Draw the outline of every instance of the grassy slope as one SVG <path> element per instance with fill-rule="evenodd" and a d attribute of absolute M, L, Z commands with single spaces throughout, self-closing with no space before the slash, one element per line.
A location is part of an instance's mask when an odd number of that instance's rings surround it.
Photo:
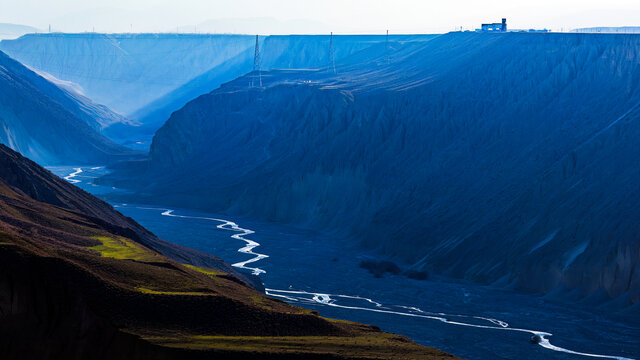
<path fill-rule="evenodd" d="M 401 336 L 383 333 L 371 326 L 326 319 L 308 310 L 292 306 L 251 289 L 235 277 L 215 269 L 183 265 L 171 260 L 131 239 L 109 232 L 93 218 L 78 212 L 35 201 L 9 187 L 0 178 L 0 352 L 17 355 L 29 347 L 16 352 L 15 346 L 22 340 L 19 334 L 50 339 L 61 335 L 60 341 L 38 342 L 42 347 L 51 346 L 64 355 L 60 342 L 88 341 L 87 331 L 93 334 L 100 329 L 113 328 L 112 332 L 94 337 L 107 337 L 115 344 L 110 351 L 119 346 L 138 349 L 126 356 L 132 358 L 154 355 L 161 358 L 181 357 L 186 353 L 196 357 L 213 352 L 224 354 L 226 358 L 298 358 L 431 359 L 450 358 L 447 354 L 420 346 Z M 62 310 L 65 302 L 76 303 L 67 313 Z M 80 327 L 78 337 L 70 330 Z M 89 343 L 88 349 L 97 348 L 97 343 Z M 120 353 L 110 355 L 105 357 L 125 356 Z"/>

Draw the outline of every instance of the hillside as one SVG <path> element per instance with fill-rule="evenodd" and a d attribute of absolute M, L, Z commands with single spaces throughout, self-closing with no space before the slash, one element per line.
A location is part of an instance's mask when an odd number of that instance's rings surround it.
<path fill-rule="evenodd" d="M 203 358 L 220 357 L 234 359 L 449 359 L 453 357 L 436 350 L 422 347 L 401 336 L 383 333 L 375 327 L 323 318 L 313 312 L 272 299 L 246 285 L 243 276 L 218 259 L 163 242 L 101 201 L 58 178 L 24 157 L 0 144 L 0 325 L 0 351 L 5 359 L 31 358 L 154 359 Z M 168 257 L 153 249 L 164 249 Z"/>
<path fill-rule="evenodd" d="M 154 138 L 148 165 L 114 175 L 108 180 L 153 195 L 145 200 L 253 216 L 351 235 L 368 247 L 414 268 L 534 292 L 551 292 L 566 299 L 583 299 L 590 304 L 605 304 L 623 308 L 640 301 L 640 245 L 637 227 L 639 190 L 633 185 L 640 172 L 633 149 L 637 149 L 640 129 L 640 37 L 636 35 L 564 34 L 498 34 L 450 33 L 424 43 L 399 46 L 390 57 L 339 64 L 337 76 L 323 71 L 273 71 L 263 75 L 264 89 L 247 88 L 248 78 L 241 78 L 195 100 L 173 115 Z"/>
<path fill-rule="evenodd" d="M 97 105 L 88 100 L 61 89 L 6 55 L 0 51 L 0 142 L 31 157 L 38 162 L 49 165 L 63 163 L 105 163 L 137 155 L 132 151 L 114 143 L 98 133 L 98 129 L 105 123 L 118 123 L 127 121 L 102 106 Z"/>

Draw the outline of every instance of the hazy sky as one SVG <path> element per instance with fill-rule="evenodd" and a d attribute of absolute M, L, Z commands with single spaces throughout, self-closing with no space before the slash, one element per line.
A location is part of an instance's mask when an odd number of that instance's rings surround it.
<path fill-rule="evenodd" d="M 30 25 L 45 30 L 50 23 L 55 30 L 71 32 L 95 30 L 101 32 L 147 32 L 190 31 L 262 33 L 310 33 L 332 31 L 339 33 L 358 33 L 383 32 L 386 28 L 395 33 L 408 32 L 445 32 L 461 26 L 470 29 L 477 27 L 480 22 L 497 21 L 507 16 L 511 28 L 534 28 L 567 29 L 579 27 L 640 25 L 640 0 L 515 0 L 509 1 L 487 0 L 314 0 L 277 0 L 273 1 L 243 0 L 0 0 L 0 22 Z"/>

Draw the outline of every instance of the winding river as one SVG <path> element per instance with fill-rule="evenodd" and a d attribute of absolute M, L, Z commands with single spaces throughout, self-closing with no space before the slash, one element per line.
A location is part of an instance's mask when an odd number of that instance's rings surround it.
<path fill-rule="evenodd" d="M 302 306 L 321 310 L 324 315 L 380 325 L 384 330 L 402 333 L 423 344 L 436 347 L 470 359 L 565 359 L 596 358 L 625 360 L 638 359 L 640 329 L 637 325 L 604 318 L 590 325 L 591 317 L 603 316 L 544 302 L 538 297 L 523 295 L 447 279 L 417 281 L 398 276 L 375 279 L 358 267 L 358 260 L 368 256 L 336 239 L 295 229 L 243 219 L 243 228 L 233 221 L 188 210 L 176 210 L 152 206 L 129 204 L 113 204 L 124 214 L 132 217 L 164 239 L 212 253 L 232 262 L 235 267 L 262 277 L 268 295 Z M 113 190 L 93 185 L 90 180 L 101 175 L 104 168 L 59 167 L 50 169 L 72 183 L 98 195 L 104 195 Z M 556 330 L 539 330 L 547 326 Z M 558 330 L 562 337 L 552 336 Z M 184 229 L 190 229 L 188 234 L 184 234 Z M 513 327 L 510 322 L 519 323 Z"/>

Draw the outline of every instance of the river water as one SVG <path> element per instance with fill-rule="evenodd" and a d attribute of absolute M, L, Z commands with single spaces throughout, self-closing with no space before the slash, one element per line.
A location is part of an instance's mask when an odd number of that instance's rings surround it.
<path fill-rule="evenodd" d="M 359 266 L 361 260 L 376 259 L 375 255 L 358 248 L 346 237 L 313 232 L 285 225 L 205 213 L 186 209 L 170 209 L 155 205 L 111 203 L 125 215 L 131 217 L 163 239 L 219 256 L 236 267 L 259 275 L 271 295 L 294 304 L 319 311 L 324 316 L 373 324 L 387 331 L 405 335 L 423 345 L 435 347 L 466 359 L 490 360 L 501 359 L 640 359 L 640 318 L 606 313 L 549 301 L 541 296 L 520 293 L 437 276 L 423 282 L 394 274 L 377 279 Z M 82 188 L 108 201 L 109 194 L 120 190 L 92 184 L 92 180 L 106 173 L 103 167 L 70 167 L 49 168 L 55 173 Z M 538 343 L 532 343 L 531 336 L 538 336 Z"/>

